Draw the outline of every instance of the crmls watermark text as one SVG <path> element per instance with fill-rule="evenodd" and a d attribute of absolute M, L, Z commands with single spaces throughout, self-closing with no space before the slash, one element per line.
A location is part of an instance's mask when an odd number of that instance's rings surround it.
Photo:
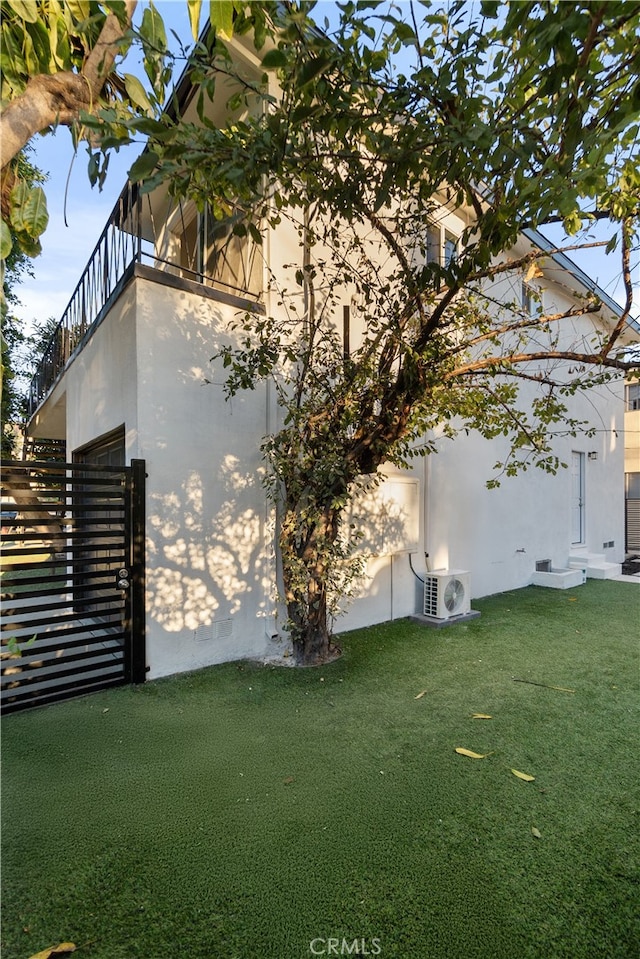
<path fill-rule="evenodd" d="M 346 955 L 365 956 L 375 956 L 380 955 L 382 951 L 380 939 L 376 938 L 369 939 L 363 938 L 350 940 L 346 938 L 327 938 L 319 937 L 311 940 L 309 948 L 312 955 L 317 956 L 342 956 Z"/>

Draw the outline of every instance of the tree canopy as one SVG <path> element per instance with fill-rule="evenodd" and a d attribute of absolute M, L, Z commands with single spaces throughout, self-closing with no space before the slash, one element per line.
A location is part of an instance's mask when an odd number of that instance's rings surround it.
<path fill-rule="evenodd" d="M 230 393 L 272 376 L 285 414 L 282 427 L 265 441 L 272 468 L 272 492 L 280 508 L 285 590 L 294 642 L 300 662 L 322 661 L 332 656 L 328 617 L 332 593 L 342 593 L 353 566 L 345 563 L 350 547 L 344 532 L 344 510 L 360 483 L 370 482 L 384 462 L 404 464 L 415 454 L 433 450 L 433 430 L 476 429 L 488 438 L 509 434 L 513 450 L 500 466 L 507 474 L 534 464 L 552 472 L 560 467 L 552 433 L 580 429 L 570 412 L 570 395 L 638 365 L 626 352 L 625 332 L 632 310 L 631 256 L 637 242 L 640 189 L 637 148 L 640 89 L 638 82 L 640 5 L 630 2 L 460 3 L 342 3 L 338 26 L 322 30 L 311 20 L 314 4 L 285 3 L 269 9 L 262 92 L 244 78 L 235 99 L 233 120 L 222 127 L 206 123 L 206 100 L 231 66 L 225 47 L 216 43 L 198 63 L 199 117 L 191 122 L 166 114 L 143 125 L 150 145 L 131 173 L 148 190 L 167 180 L 173 193 L 210 204 L 218 217 L 233 217 L 236 233 L 258 240 L 287 221 L 299 235 L 300 251 L 288 274 L 271 276 L 271 315 L 259 323 L 249 315 L 241 325 L 240 346 L 223 351 Z M 522 234 L 558 222 L 573 239 L 564 250 L 588 244 L 588 227 L 599 218 L 612 223 L 608 252 L 619 257 L 627 305 L 603 326 L 595 342 L 568 337 L 576 318 L 601 311 L 597 296 L 577 297 L 569 308 L 524 310 L 519 299 L 496 301 L 492 284 L 508 274 L 535 283 L 550 252 L 534 244 L 513 253 Z M 434 254 L 429 239 L 446 210 L 460 212 L 466 225 L 448 253 L 439 234 Z M 363 333 L 355 349 L 346 349 L 340 313 L 347 303 Z"/>
<path fill-rule="evenodd" d="M 282 427 L 264 441 L 272 468 L 271 491 L 280 509 L 280 544 L 290 625 L 299 662 L 318 662 L 331 658 L 330 595 L 345 591 L 350 543 L 344 532 L 344 511 L 358 486 L 374 480 L 384 463 L 406 464 L 413 455 L 433 451 L 433 431 L 477 430 L 487 438 L 509 435 L 512 451 L 500 467 L 508 473 L 533 463 L 552 472 L 561 466 L 552 434 L 581 428 L 571 415 L 571 395 L 638 366 L 625 338 L 633 303 L 631 273 L 639 226 L 640 4 L 630 0 L 557 2 L 546 0 L 387 4 L 372 0 L 346 1 L 335 25 L 314 23 L 315 3 L 213 3 L 214 28 L 189 55 L 197 116 L 185 117 L 174 99 L 163 110 L 157 96 L 124 115 L 105 108 L 80 115 L 87 132 L 104 149 L 144 136 L 149 143 L 130 173 L 146 192 L 165 182 L 176 198 L 189 198 L 232 222 L 234 234 L 260 244 L 271 231 L 293 230 L 300 244 L 295 260 L 270 276 L 267 317 L 240 319 L 238 347 L 222 350 L 230 393 L 271 376 L 283 410 Z M 571 337 L 580 317 L 604 315 L 596 294 L 555 309 L 495 293 L 502 278 L 516 276 L 535 290 L 552 250 L 536 243 L 534 231 L 559 222 L 571 238 L 564 251 L 589 243 L 588 227 L 601 218 L 612 225 L 606 249 L 619 260 L 627 304 L 594 327 L 593 337 Z M 238 78 L 225 124 L 213 124 L 206 113 L 221 79 Z M 250 76 L 239 68 L 230 34 L 251 34 L 261 69 Z M 447 212 L 460 214 L 461 232 L 448 241 L 440 223 Z M 347 307 L 360 333 L 349 346 L 342 320 Z"/>

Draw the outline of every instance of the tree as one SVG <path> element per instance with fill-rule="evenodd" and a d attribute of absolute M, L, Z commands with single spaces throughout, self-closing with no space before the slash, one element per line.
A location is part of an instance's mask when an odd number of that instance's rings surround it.
<path fill-rule="evenodd" d="M 560 467 L 552 442 L 553 430 L 575 431 L 581 426 L 569 415 L 568 396 L 639 366 L 625 351 L 623 335 L 632 311 L 631 252 L 637 239 L 640 192 L 637 147 L 640 88 L 637 78 L 640 5 L 633 2 L 523 2 L 506 7 L 487 0 L 481 4 L 382 6 L 373 2 L 343 3 L 333 36 L 319 31 L 308 15 L 313 4 L 285 3 L 270 12 L 271 42 L 261 64 L 278 79 L 279 91 L 256 106 L 256 87 L 244 82 L 246 114 L 222 128 L 165 115 L 143 127 L 150 136 L 147 152 L 131 173 L 149 189 L 168 179 L 175 194 L 213 205 L 218 215 L 233 218 L 235 233 L 258 239 L 290 222 L 298 233 L 300 252 L 287 277 L 273 276 L 271 289 L 278 306 L 268 318 L 244 317 L 239 348 L 223 350 L 230 394 L 272 376 L 284 413 L 283 427 L 264 440 L 272 470 L 270 489 L 281 515 L 279 540 L 290 626 L 298 663 L 323 663 L 334 656 L 328 613 L 333 589 L 340 588 L 349 548 L 344 535 L 344 511 L 359 485 L 374 481 L 383 463 L 406 464 L 414 454 L 432 452 L 431 430 L 477 429 L 486 437 L 511 436 L 512 452 L 501 468 L 509 474 L 533 462 L 551 472 Z M 618 249 L 627 297 L 625 308 L 595 343 L 571 343 L 565 328 L 577 317 L 599 312 L 601 304 L 592 296 L 557 314 L 523 310 L 519 302 L 493 304 L 490 284 L 507 275 L 534 281 L 547 251 L 534 247 L 512 252 L 523 231 L 559 221 L 574 239 L 565 250 L 584 245 L 584 229 L 601 217 L 613 223 L 607 250 Z M 468 224 L 455 249 L 431 256 L 428 237 L 444 208 L 462 211 Z M 218 76 L 230 70 L 218 47 L 197 69 L 201 91 L 211 96 Z M 347 302 L 364 332 L 353 349 L 346 348 L 340 312 Z"/>
<path fill-rule="evenodd" d="M 533 462 L 549 471 L 559 468 L 551 433 L 580 427 L 569 415 L 568 396 L 640 364 L 626 355 L 623 335 L 632 310 L 631 253 L 637 240 L 640 191 L 636 146 L 640 95 L 637 42 L 640 5 L 632 0 L 555 2 L 414 4 L 391 7 L 367 0 L 341 3 L 337 28 L 320 31 L 310 17 L 313 3 L 234 3 L 211 4 L 214 30 L 193 48 L 190 65 L 199 120 L 187 123 L 173 99 L 163 111 L 156 93 L 128 110 L 98 109 L 80 114 L 86 135 L 105 150 L 148 136 L 148 147 L 130 172 L 146 191 L 165 181 L 176 197 L 188 196 L 232 221 L 234 234 L 259 242 L 288 223 L 300 238 L 296 263 L 272 278 L 273 315 L 241 320 L 240 347 L 223 351 L 230 393 L 272 376 L 283 408 L 283 427 L 264 441 L 272 469 L 270 490 L 280 512 L 280 546 L 286 602 L 298 662 L 323 662 L 334 656 L 329 621 L 331 593 L 343 589 L 349 545 L 344 534 L 344 512 L 358 486 L 374 481 L 383 463 L 405 464 L 413 455 L 433 451 L 430 430 L 478 429 L 484 436 L 511 435 L 513 452 L 502 467 L 508 473 Z M 522 231 L 559 221 L 581 246 L 583 229 L 598 218 L 612 221 L 611 255 L 617 244 L 627 296 L 625 309 L 596 343 L 572 343 L 564 326 L 601 308 L 593 297 L 561 313 L 527 312 L 517 302 L 493 304 L 489 284 L 511 274 L 532 281 L 547 251 L 534 247 L 511 253 Z M 266 76 L 259 81 L 239 75 L 226 127 L 217 128 L 207 121 L 207 103 L 236 67 L 224 38 L 251 31 Z M 456 248 L 433 255 L 429 237 L 444 208 L 460 210 L 467 222 Z M 343 304 L 348 304 L 363 333 L 349 350 L 341 332 Z M 92 176 L 104 171 L 95 151 Z M 101 16 L 119 5 L 102 3 Z M 197 22 L 199 2 L 190 6 Z"/>
<path fill-rule="evenodd" d="M 151 1 L 146 4 L 139 27 L 132 21 L 138 0 L 6 0 L 2 0 L 0 34 L 2 69 L 0 132 L 0 174 L 2 220 L 0 238 L 0 256 L 4 261 L 14 243 L 30 257 L 40 253 L 39 239 L 48 223 L 45 192 L 40 185 L 28 185 L 19 173 L 17 157 L 34 135 L 49 132 L 61 124 L 70 128 L 76 147 L 82 139 L 88 142 L 90 180 L 102 186 L 107 175 L 109 151 L 128 142 L 127 120 L 161 114 L 167 86 L 172 77 L 175 54 L 170 54 L 163 17 Z M 262 4 L 247 13 L 242 0 L 219 0 L 210 4 L 212 26 L 223 34 L 252 24 L 259 33 L 264 31 Z M 141 54 L 143 77 L 131 72 L 119 72 L 131 48 Z M 203 0 L 187 0 L 193 37 L 197 39 Z M 89 122 L 99 116 L 106 136 L 99 141 L 100 150 L 92 148 L 99 144 Z M 187 57 L 187 50 L 181 43 L 178 56 Z M 202 52 L 202 44 L 195 44 L 195 53 Z"/>
<path fill-rule="evenodd" d="M 24 372 L 21 353 L 28 340 L 13 312 L 19 301 L 16 289 L 27 275 L 33 277 L 33 266 L 30 258 L 18 242 L 14 242 L 3 266 L 2 281 L 2 296 L 0 300 L 0 314 L 2 338 L 2 372 L 1 381 L 2 403 L 1 407 L 2 439 L 1 447 L 3 457 L 13 456 L 16 437 L 15 425 L 23 419 L 23 396 L 17 381 Z M 30 150 L 26 146 L 16 158 L 16 168 L 22 182 L 31 189 L 45 182 L 48 177 L 32 163 L 29 156 Z"/>

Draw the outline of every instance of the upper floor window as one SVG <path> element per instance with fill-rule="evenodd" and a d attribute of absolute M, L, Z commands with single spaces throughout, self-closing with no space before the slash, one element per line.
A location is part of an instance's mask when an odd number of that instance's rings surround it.
<path fill-rule="evenodd" d="M 457 236 L 449 231 L 442 228 L 438 224 L 434 224 L 428 227 L 427 238 L 427 263 L 437 263 L 446 267 L 456 260 L 458 253 L 459 240 Z"/>
<path fill-rule="evenodd" d="M 627 411 L 631 411 L 640 410 L 640 382 L 636 383 L 625 385 L 625 407 Z"/>
<path fill-rule="evenodd" d="M 521 284 L 521 307 L 524 312 L 533 315 L 542 312 L 542 294 L 540 290 L 523 280 Z"/>
<path fill-rule="evenodd" d="M 248 232 L 242 236 L 234 233 L 234 225 L 239 221 L 231 219 L 222 221 L 215 218 L 208 206 L 201 213 L 193 210 L 190 218 L 182 217 L 178 228 L 180 267 L 197 278 L 199 282 L 219 284 L 233 293 L 261 292 L 261 260 L 258 246 Z"/>
<path fill-rule="evenodd" d="M 448 231 L 445 231 L 444 236 L 443 254 L 445 268 L 457 259 L 458 251 L 458 238 Z"/>

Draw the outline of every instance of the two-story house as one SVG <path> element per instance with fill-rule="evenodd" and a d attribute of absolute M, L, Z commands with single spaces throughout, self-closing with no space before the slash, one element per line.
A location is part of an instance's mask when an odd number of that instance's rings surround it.
<path fill-rule="evenodd" d="M 141 458 L 146 464 L 146 603 L 147 659 L 150 678 L 233 659 L 277 655 L 285 647 L 284 612 L 279 600 L 275 516 L 263 487 L 262 438 L 276 428 L 282 415 L 269 381 L 227 402 L 223 394 L 224 370 L 209 358 L 233 338 L 232 323 L 240 311 L 272 312 L 265 275 L 298 253 L 295 237 L 286 235 L 268 249 L 268 264 L 246 237 L 223 243 L 219 227 L 190 203 L 175 203 L 162 188 L 144 196 L 127 184 L 42 361 L 32 387 L 29 435 L 65 440 L 68 460 L 118 464 Z M 568 467 L 553 475 L 533 470 L 505 480 L 497 491 L 485 488 L 495 463 L 504 456 L 507 440 L 461 435 L 454 440 L 435 437 L 437 454 L 416 460 L 412 470 L 387 469 L 385 483 L 355 510 L 365 527 L 366 575 L 338 628 L 343 630 L 427 611 L 437 622 L 468 612 L 470 598 L 525 586 L 552 570 L 562 570 L 571 586 L 587 575 L 610 576 L 619 571 L 624 554 L 624 452 L 622 440 L 623 383 L 572 397 L 572 413 L 596 427 L 593 437 L 558 435 L 555 452 Z M 555 254 L 544 260 L 536 291 L 549 309 L 565 310 L 575 297 L 594 291 L 593 282 L 565 257 Z M 431 243 L 444 262 L 465 224 L 455 211 L 444 210 Z M 599 315 L 575 318 L 574 331 L 586 337 L 612 323 L 620 308 L 598 289 L 603 305 Z M 529 295 L 520 273 L 496 284 L 495 296 Z M 259 62 L 245 43 L 236 41 L 236 55 L 259 76 Z M 540 234 L 530 231 L 520 239 L 522 248 L 551 248 Z M 211 111 L 223 110 L 223 92 Z"/>

